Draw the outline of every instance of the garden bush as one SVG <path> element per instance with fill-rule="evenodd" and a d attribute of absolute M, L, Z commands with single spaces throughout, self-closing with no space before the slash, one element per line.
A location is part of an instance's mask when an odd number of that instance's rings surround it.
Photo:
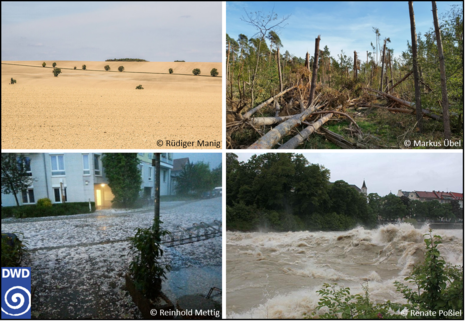
<path fill-rule="evenodd" d="M 55 67 L 56 67 L 57 64 L 55 63 L 57 62 L 53 62 L 52 66 Z"/>
<path fill-rule="evenodd" d="M 213 68 L 210 73 L 212 77 L 216 77 L 218 74 L 218 72 L 216 68 Z"/>
<path fill-rule="evenodd" d="M 118 69 L 121 73 L 122 72 L 124 71 L 124 66 L 119 66 Z"/>
<path fill-rule="evenodd" d="M 173 73 L 173 69 L 171 68 L 169 68 L 169 74 L 172 74 Z"/>
<path fill-rule="evenodd" d="M 82 68 L 84 70 L 86 70 L 86 65 L 83 65 Z"/>
<path fill-rule="evenodd" d="M 56 77 L 61 73 L 61 69 L 59 68 L 54 68 L 53 71 L 54 76 Z"/>
<path fill-rule="evenodd" d="M 15 84 L 16 82 L 16 80 L 12 78 L 11 79 L 10 85 L 11 84 Z"/>
<path fill-rule="evenodd" d="M 9 233 L 2 233 L 1 244 L 1 252 L 2 250 L 1 259 L 1 267 L 19 267 L 21 263 L 24 250 L 25 247 L 19 238 L 15 234 Z"/>
<path fill-rule="evenodd" d="M 1 217 L 4 218 L 11 217 L 20 218 L 43 217 L 52 216 L 80 214 L 89 213 L 89 202 L 70 202 L 68 203 L 63 203 L 53 204 L 50 206 L 26 205 L 21 206 L 17 207 L 2 207 L 2 213 Z M 91 212 L 95 212 L 95 203 L 91 202 Z"/>
<path fill-rule="evenodd" d="M 110 70 L 110 66 L 109 65 L 105 65 L 104 68 L 107 72 L 108 71 Z"/>
<path fill-rule="evenodd" d="M 201 72 L 200 69 L 196 68 L 194 69 L 193 69 L 192 73 L 195 75 L 200 75 Z"/>
<path fill-rule="evenodd" d="M 37 207 L 44 208 L 48 207 L 52 207 L 52 203 L 50 199 L 48 198 L 42 198 L 37 201 Z"/>
<path fill-rule="evenodd" d="M 141 86 L 143 85 L 139 85 L 135 88 L 138 89 L 145 89 Z"/>
<path fill-rule="evenodd" d="M 44 63 L 43 61 L 42 66 L 45 67 L 46 65 L 45 61 Z"/>

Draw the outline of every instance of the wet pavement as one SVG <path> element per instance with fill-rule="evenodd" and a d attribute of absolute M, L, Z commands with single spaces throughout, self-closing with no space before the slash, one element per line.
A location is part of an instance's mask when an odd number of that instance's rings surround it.
<path fill-rule="evenodd" d="M 2 219 L 2 232 L 17 233 L 30 250 L 22 265 L 31 267 L 33 300 L 32 301 L 32 316 L 38 318 L 56 318 L 63 319 L 86 318 L 111 319 L 127 318 L 132 319 L 142 317 L 124 286 L 124 275 L 127 271 L 131 258 L 127 238 L 133 236 L 136 228 L 142 227 L 147 228 L 152 224 L 154 208 L 135 211 L 105 210 L 90 214 L 28 219 Z M 181 296 L 200 293 L 206 295 L 212 286 L 221 288 L 222 241 L 220 236 L 195 243 L 166 248 L 162 260 L 172 266 L 172 271 L 168 273 L 163 285 L 163 292 L 174 302 Z M 195 223 L 204 222 L 208 224 L 216 220 L 221 221 L 221 198 L 190 202 L 168 202 L 161 205 L 162 228 L 171 231 L 189 228 Z M 213 298 L 221 303 L 221 294 Z"/>

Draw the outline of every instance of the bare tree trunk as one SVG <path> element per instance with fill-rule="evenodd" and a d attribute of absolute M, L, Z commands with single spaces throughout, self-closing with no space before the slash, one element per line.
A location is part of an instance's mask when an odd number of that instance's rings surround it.
<path fill-rule="evenodd" d="M 285 90 L 270 98 L 256 107 L 250 110 L 243 115 L 243 119 L 248 119 L 257 111 L 263 107 L 269 104 L 274 100 L 288 92 L 296 88 L 296 85 Z"/>
<path fill-rule="evenodd" d="M 230 42 L 228 42 L 228 46 L 227 61 L 227 74 L 226 79 L 230 78 L 229 77 L 229 68 L 230 52 Z"/>
<path fill-rule="evenodd" d="M 277 47 L 277 60 L 279 76 L 280 88 L 280 92 L 284 91 L 283 90 L 282 75 L 282 73 L 280 61 L 280 56 L 279 47 Z"/>
<path fill-rule="evenodd" d="M 409 7 L 411 29 L 412 47 L 413 68 L 414 76 L 415 96 L 415 100 L 417 123 L 417 128 L 421 133 L 423 129 L 422 117 L 423 118 L 421 103 L 420 91 L 419 84 L 419 78 L 417 60 L 417 37 L 416 32 L 414 12 L 413 5 L 413 1 L 408 1 Z"/>
<path fill-rule="evenodd" d="M 383 91 L 384 87 L 383 86 L 384 70 L 385 64 L 386 58 L 385 60 L 386 44 L 386 39 L 384 42 L 382 58 L 381 57 L 382 61 L 381 77 L 380 82 L 380 91 Z"/>
<path fill-rule="evenodd" d="M 432 1 L 432 7 L 436 37 L 439 57 L 440 71 L 441 79 L 442 101 L 443 114 L 444 134 L 444 139 L 451 139 L 451 133 L 449 111 L 449 105 L 447 93 L 446 75 L 445 66 L 444 55 L 443 51 L 441 33 L 438 22 L 436 1 Z"/>
<path fill-rule="evenodd" d="M 358 76 L 357 69 L 357 53 L 358 52 L 354 51 L 354 79 L 356 80 Z"/>
<path fill-rule="evenodd" d="M 309 107 L 312 103 L 315 92 L 315 89 L 317 81 L 318 64 L 319 56 L 319 51 L 320 35 L 318 35 L 318 36 L 315 40 L 315 51 L 313 69 L 311 86 L 308 104 Z"/>
<path fill-rule="evenodd" d="M 306 54 L 305 67 L 306 68 L 310 71 L 310 66 L 309 53 L 307 52 Z"/>

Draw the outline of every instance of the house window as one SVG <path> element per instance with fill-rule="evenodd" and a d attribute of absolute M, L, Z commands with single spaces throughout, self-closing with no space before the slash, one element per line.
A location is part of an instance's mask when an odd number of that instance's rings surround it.
<path fill-rule="evenodd" d="M 53 176 L 58 176 L 65 175 L 64 155 L 51 155 L 52 175 Z"/>
<path fill-rule="evenodd" d="M 101 176 L 101 172 L 100 159 L 100 155 L 94 155 L 94 174 L 98 176 Z"/>
<path fill-rule="evenodd" d="M 29 157 L 25 157 L 24 162 L 25 162 L 24 164 L 26 172 L 26 173 L 28 176 L 32 176 L 31 165 L 31 159 Z"/>
<path fill-rule="evenodd" d="M 167 153 L 163 153 L 161 154 L 162 158 L 167 158 Z"/>
<path fill-rule="evenodd" d="M 90 175 L 90 167 L 89 158 L 89 154 L 83 154 L 83 175 Z"/>
<path fill-rule="evenodd" d="M 54 187 L 54 193 L 55 203 L 62 203 L 62 198 L 61 189 L 60 187 L 56 187 L 55 189 Z M 66 203 L 67 199 L 67 196 L 66 187 L 64 187 L 63 190 L 63 199 Z"/>
<path fill-rule="evenodd" d="M 153 168 L 149 166 L 148 169 L 148 180 L 151 181 L 152 179 L 152 172 Z"/>
<path fill-rule="evenodd" d="M 166 180 L 166 172 L 168 171 L 164 170 L 163 171 L 163 181 L 165 184 Z"/>
<path fill-rule="evenodd" d="M 22 198 L 23 204 L 28 204 L 35 203 L 34 193 L 33 189 L 29 189 L 27 190 L 23 190 L 22 193 Z"/>

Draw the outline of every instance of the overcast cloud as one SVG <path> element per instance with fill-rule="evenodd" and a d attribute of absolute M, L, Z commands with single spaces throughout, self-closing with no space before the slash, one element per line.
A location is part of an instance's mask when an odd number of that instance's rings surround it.
<path fill-rule="evenodd" d="M 109 58 L 140 58 L 152 61 L 165 61 L 184 60 L 192 62 L 221 62 L 222 54 L 222 11 L 220 2 L 183 2 L 31 2 L 2 2 L 2 61 L 15 60 L 63 60 L 102 61 Z"/>
<path fill-rule="evenodd" d="M 403 151 L 402 153 L 355 153 L 351 152 L 337 153 L 302 153 L 310 162 L 322 165 L 331 171 L 330 181 L 344 180 L 350 184 L 354 184 L 361 188 L 364 178 L 368 189 L 368 193 L 377 193 L 382 196 L 392 193 L 397 194 L 399 189 L 406 191 L 449 191 L 463 193 L 463 162 L 462 153 L 412 153 Z M 239 157 L 239 161 L 246 161 L 254 154 L 250 153 L 236 153 Z"/>

